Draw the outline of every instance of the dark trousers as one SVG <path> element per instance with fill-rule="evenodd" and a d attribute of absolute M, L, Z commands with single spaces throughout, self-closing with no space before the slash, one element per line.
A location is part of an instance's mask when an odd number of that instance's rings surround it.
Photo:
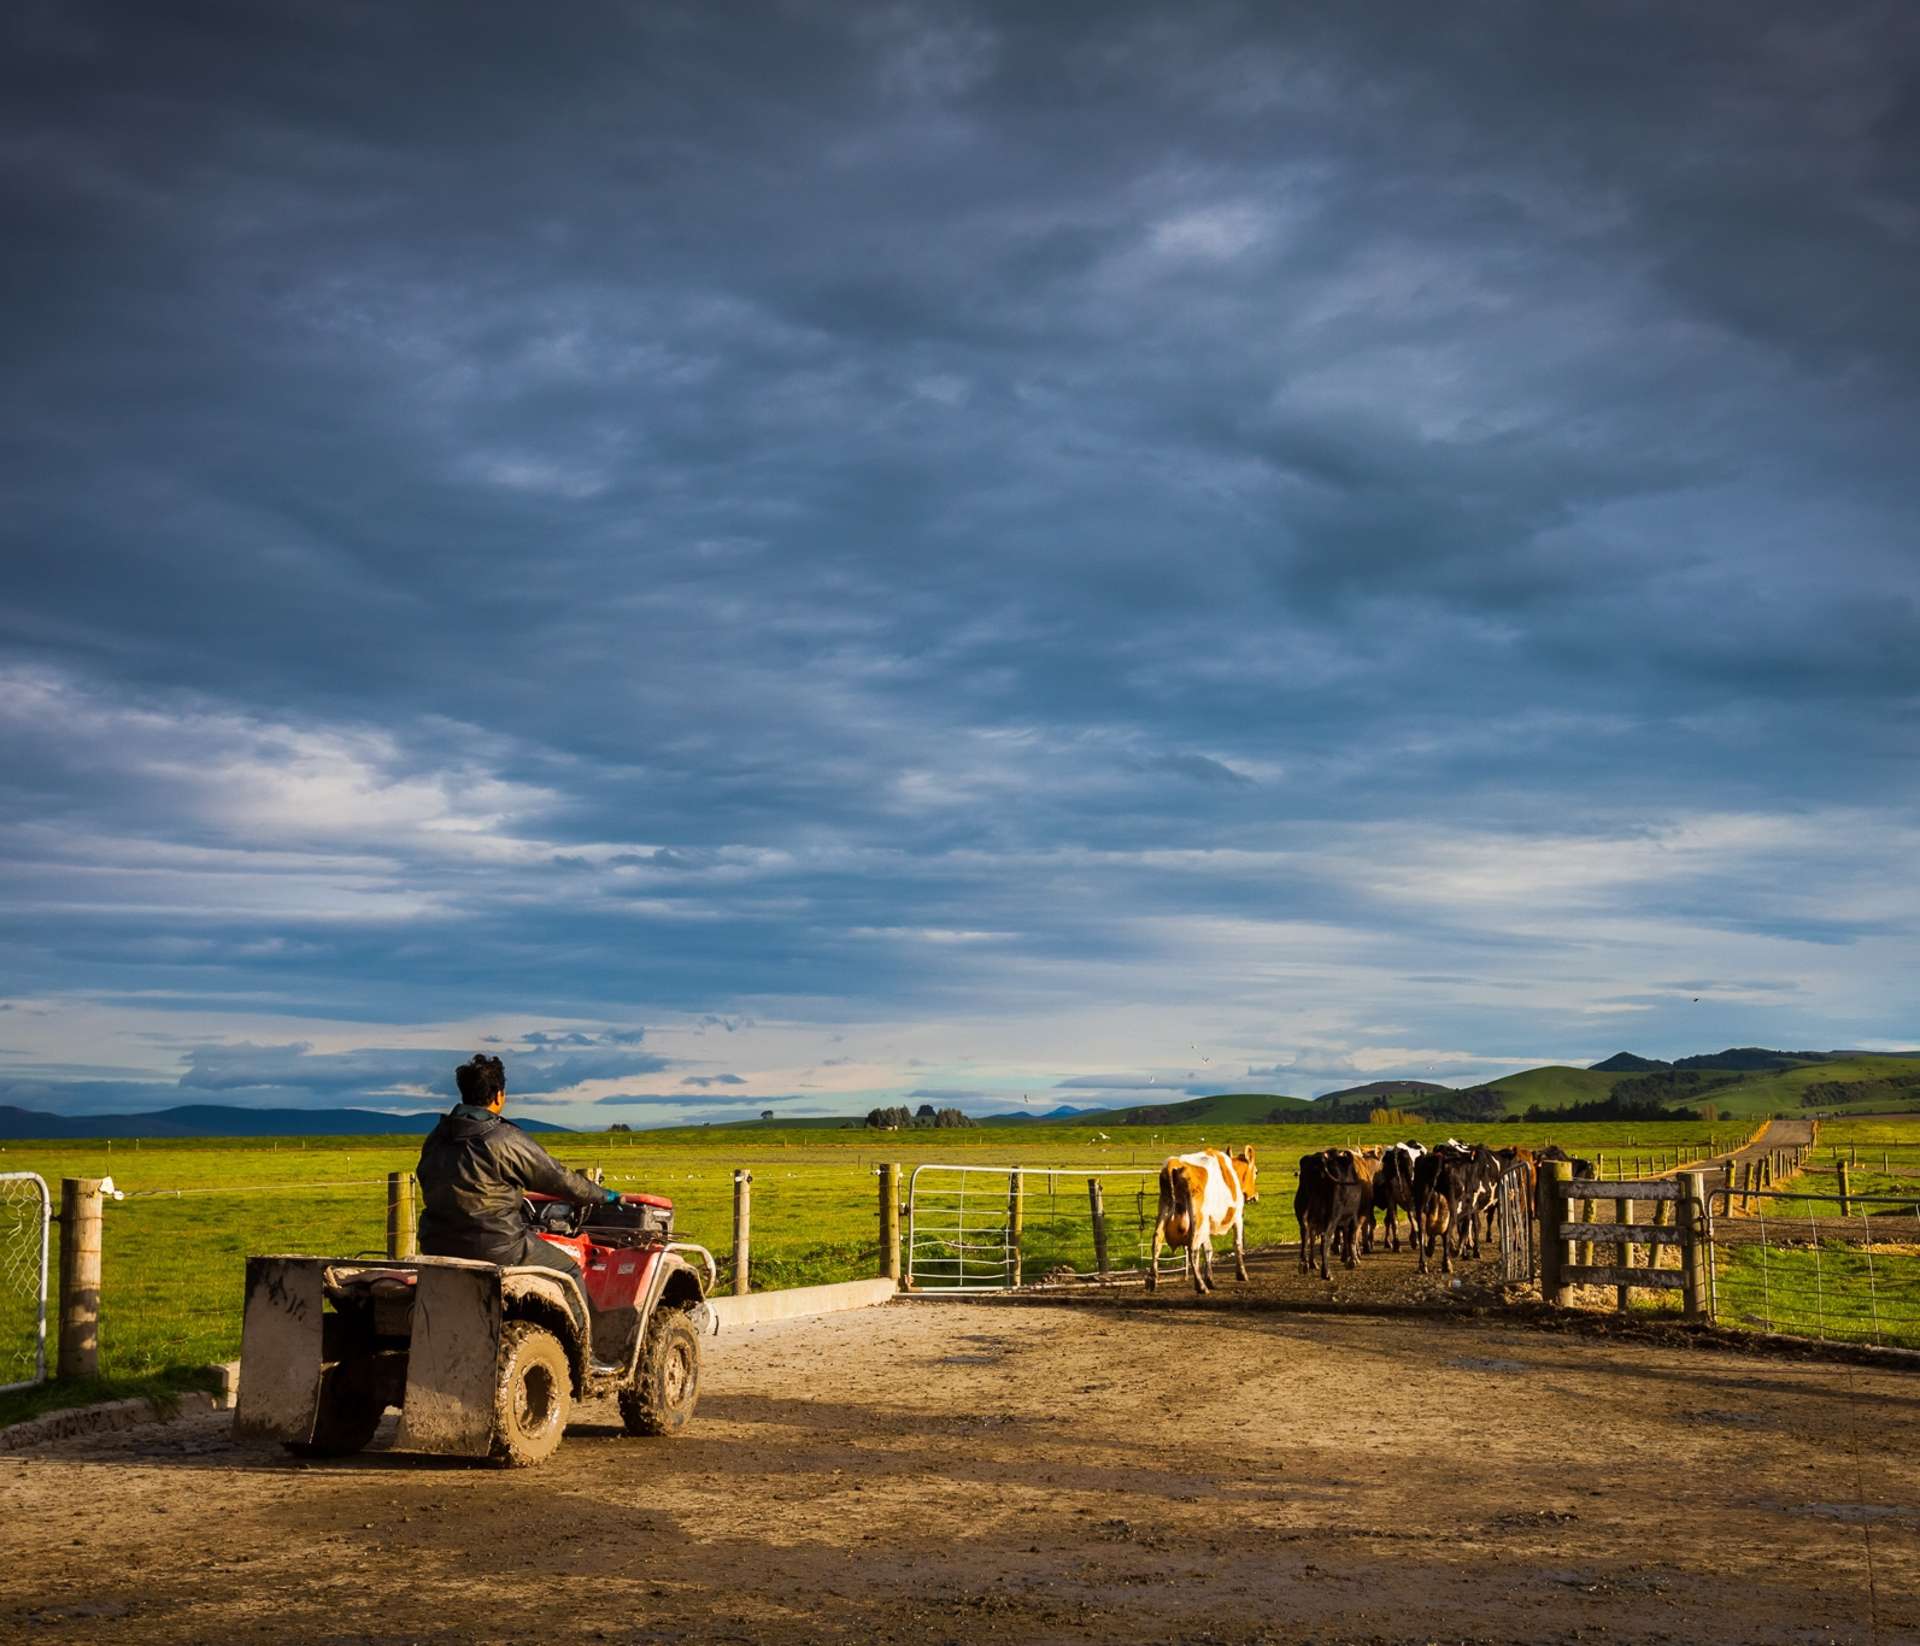
<path fill-rule="evenodd" d="M 419 1233 L 419 1246 L 423 1255 L 456 1257 L 491 1262 L 503 1267 L 522 1266 L 547 1267 L 583 1280 L 579 1265 L 570 1254 L 529 1232 L 524 1235 L 518 1247 L 502 1247 L 492 1243 L 484 1244 L 433 1228 L 423 1217 Z"/>
<path fill-rule="evenodd" d="M 582 1270 L 571 1254 L 547 1241 L 530 1235 L 525 1242 L 524 1253 L 511 1261 L 521 1265 L 547 1267 L 570 1275 L 577 1280 L 583 1280 Z"/>

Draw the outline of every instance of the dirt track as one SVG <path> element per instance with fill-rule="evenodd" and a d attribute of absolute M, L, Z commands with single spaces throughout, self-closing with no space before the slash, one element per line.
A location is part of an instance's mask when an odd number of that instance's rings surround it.
<path fill-rule="evenodd" d="M 233 1449 L 223 1414 L 0 1460 L 0 1639 L 159 1643 L 183 1641 L 1063 1641 L 1888 1642 L 1920 1639 L 1920 1378 L 1898 1372 L 1558 1336 L 1468 1321 L 1298 1315 L 1262 1308 L 1261 1277 L 1212 1300 L 1133 1294 L 1073 1305 L 916 1303 L 757 1330 L 712 1343 L 701 1418 L 675 1442 L 624 1439 L 610 1409 L 588 1408 L 553 1464 L 527 1474 L 380 1455 L 316 1466 Z"/>

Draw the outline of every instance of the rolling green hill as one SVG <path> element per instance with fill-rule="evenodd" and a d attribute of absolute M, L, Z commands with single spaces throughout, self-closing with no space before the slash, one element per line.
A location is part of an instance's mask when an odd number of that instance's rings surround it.
<path fill-rule="evenodd" d="M 1507 1113 L 1523 1113 L 1532 1106 L 1551 1108 L 1605 1099 L 1623 1076 L 1619 1073 L 1557 1065 L 1550 1065 L 1502 1077 L 1488 1084 L 1488 1089 L 1500 1094 Z"/>
<path fill-rule="evenodd" d="M 1147 1126 L 1209 1124 L 1252 1124 L 1265 1122 L 1276 1110 L 1310 1113 L 1313 1107 L 1309 1100 L 1268 1093 L 1241 1092 L 1203 1096 L 1176 1103 L 1114 1110 L 1079 1117 L 1078 1123 L 1092 1122 L 1103 1125 Z"/>
<path fill-rule="evenodd" d="M 1855 1054 L 1783 1070 L 1743 1074 L 1737 1083 L 1705 1093 L 1695 1102 L 1711 1102 L 1726 1116 L 1798 1115 L 1920 1111 L 1920 1066 L 1910 1057 Z"/>
<path fill-rule="evenodd" d="M 1313 1100 L 1317 1104 L 1349 1104 L 1362 1099 L 1384 1106 L 1416 1109 L 1420 1100 L 1442 1097 L 1450 1094 L 1453 1089 L 1436 1083 L 1412 1080 L 1388 1080 L 1374 1082 L 1321 1094 Z"/>

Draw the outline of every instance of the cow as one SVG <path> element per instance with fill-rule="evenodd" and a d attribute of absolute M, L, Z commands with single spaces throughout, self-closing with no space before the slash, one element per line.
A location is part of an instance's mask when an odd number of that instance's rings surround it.
<path fill-rule="evenodd" d="M 1596 1176 L 1595 1162 L 1587 1159 L 1569 1156 L 1558 1144 L 1549 1144 L 1538 1151 L 1535 1157 L 1536 1164 L 1534 1170 L 1537 1178 L 1538 1169 L 1537 1162 L 1555 1161 L 1569 1163 L 1572 1175 L 1575 1180 L 1593 1180 Z"/>
<path fill-rule="evenodd" d="M 1244 1222 L 1246 1205 L 1258 1200 L 1254 1147 L 1249 1146 L 1235 1153 L 1211 1148 L 1189 1155 L 1169 1158 L 1160 1171 L 1158 1207 L 1146 1282 L 1147 1290 L 1157 1289 L 1157 1262 L 1163 1244 L 1186 1250 L 1186 1272 L 1201 1296 L 1213 1289 L 1213 1235 L 1231 1232 L 1237 1279 L 1247 1281 Z"/>
<path fill-rule="evenodd" d="M 1364 1223 L 1370 1231 L 1374 1181 L 1379 1163 L 1375 1151 L 1331 1149 L 1301 1158 L 1300 1180 L 1295 1199 L 1295 1214 L 1301 1230 L 1301 1270 L 1306 1273 L 1311 1267 L 1312 1253 L 1317 1246 L 1321 1279 L 1329 1279 L 1328 1248 L 1331 1243 L 1349 1269 L 1357 1266 L 1354 1243 Z"/>
<path fill-rule="evenodd" d="M 1452 1273 L 1452 1254 L 1457 1248 L 1463 1255 L 1471 1238 L 1476 1259 L 1480 1251 L 1475 1217 L 1482 1195 L 1498 1182 L 1498 1165 L 1491 1151 L 1481 1144 L 1469 1147 L 1444 1144 L 1422 1158 L 1415 1167 L 1415 1238 L 1421 1272 L 1426 1272 L 1435 1241 L 1439 1241 L 1443 1273 Z"/>
<path fill-rule="evenodd" d="M 1410 1241 L 1418 1238 L 1413 1225 L 1414 1197 L 1414 1172 L 1418 1161 L 1427 1151 L 1418 1142 L 1403 1142 L 1386 1147 L 1374 1179 L 1373 1210 L 1385 1216 L 1387 1241 L 1390 1250 L 1397 1252 L 1400 1246 L 1396 1217 L 1397 1211 L 1404 1210 L 1408 1213 Z"/>

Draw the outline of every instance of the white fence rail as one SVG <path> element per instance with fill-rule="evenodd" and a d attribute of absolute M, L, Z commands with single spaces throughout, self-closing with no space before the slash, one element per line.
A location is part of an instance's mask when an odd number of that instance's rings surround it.
<path fill-rule="evenodd" d="M 28 1388 L 46 1380 L 47 1372 L 46 1334 L 51 1197 L 46 1182 L 34 1173 L 0 1173 L 0 1380 L 0 1393 Z"/>

